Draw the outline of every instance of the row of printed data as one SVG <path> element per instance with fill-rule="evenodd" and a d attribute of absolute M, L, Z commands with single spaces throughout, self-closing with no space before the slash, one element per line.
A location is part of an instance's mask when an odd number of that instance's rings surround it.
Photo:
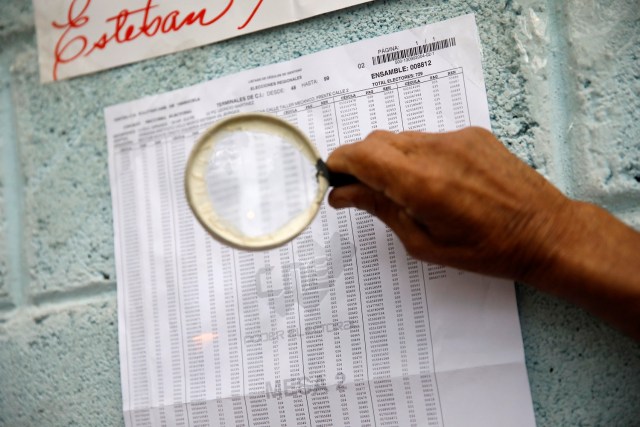
<path fill-rule="evenodd" d="M 272 109 L 262 111 L 277 115 L 297 126 L 315 143 L 323 156 L 327 155 L 326 148 L 335 145 L 353 142 L 363 139 L 371 132 L 378 129 L 396 132 L 406 131 L 443 132 L 459 129 L 470 125 L 470 120 L 467 100 L 462 74 L 455 74 L 446 78 L 426 81 L 419 84 L 395 87 L 370 93 L 363 91 L 345 99 L 338 97 L 294 108 Z M 114 145 L 117 150 L 128 150 L 166 140 L 194 140 L 206 129 L 218 120 L 228 115 L 245 111 L 244 110 L 209 110 L 201 118 L 193 112 L 175 119 L 164 117 L 163 121 L 155 120 L 149 124 L 141 123 L 136 127 L 122 134 L 116 135 Z"/>

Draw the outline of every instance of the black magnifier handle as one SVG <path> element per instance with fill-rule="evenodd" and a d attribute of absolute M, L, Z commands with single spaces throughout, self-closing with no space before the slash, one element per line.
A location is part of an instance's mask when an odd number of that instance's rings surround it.
<path fill-rule="evenodd" d="M 355 177 L 349 174 L 333 172 L 329 170 L 326 164 L 322 159 L 318 159 L 316 165 L 317 175 L 321 175 L 325 177 L 328 181 L 330 186 L 335 187 L 340 187 L 352 184 L 356 184 L 360 181 Z"/>
<path fill-rule="evenodd" d="M 352 175 L 342 173 L 338 173 L 329 171 L 329 176 L 328 180 L 330 186 L 335 187 L 340 187 L 348 185 L 360 183 L 358 179 Z"/>

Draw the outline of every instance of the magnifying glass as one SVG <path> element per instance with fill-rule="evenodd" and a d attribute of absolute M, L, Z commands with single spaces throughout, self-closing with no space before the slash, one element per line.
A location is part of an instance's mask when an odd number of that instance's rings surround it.
<path fill-rule="evenodd" d="M 257 113 L 250 113 L 230 116 L 214 124 L 197 141 L 188 160 L 185 178 L 185 189 L 189 205 L 198 220 L 211 236 L 229 246 L 245 250 L 266 250 L 280 246 L 298 236 L 314 219 L 330 186 L 336 187 L 358 182 L 355 178 L 349 175 L 330 172 L 315 147 L 303 132 L 284 120 L 272 115 Z"/>

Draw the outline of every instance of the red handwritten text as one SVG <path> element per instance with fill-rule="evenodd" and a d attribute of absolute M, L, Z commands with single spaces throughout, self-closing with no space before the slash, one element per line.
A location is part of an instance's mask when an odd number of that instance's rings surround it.
<path fill-rule="evenodd" d="M 165 34 L 180 31 L 183 27 L 195 25 L 206 27 L 211 25 L 223 18 L 233 6 L 234 0 L 227 0 L 226 4 L 215 16 L 211 16 L 206 8 L 184 14 L 177 10 L 173 10 L 163 15 L 153 15 L 152 11 L 159 6 L 153 4 L 153 0 L 148 0 L 144 7 L 132 10 L 123 9 L 115 15 L 107 18 L 105 22 L 113 25 L 110 31 L 104 33 L 95 40 L 90 40 L 81 31 L 91 20 L 88 11 L 92 0 L 72 0 L 67 11 L 65 22 L 60 23 L 55 21 L 51 23 L 52 27 L 63 32 L 55 44 L 54 53 L 53 79 L 57 80 L 60 66 L 74 61 L 81 57 L 87 57 L 97 50 L 103 50 L 114 44 L 120 45 L 128 43 L 140 37 L 152 38 L 159 33 Z M 237 29 L 241 30 L 248 26 L 262 5 L 263 0 L 258 0 L 250 15 Z"/>

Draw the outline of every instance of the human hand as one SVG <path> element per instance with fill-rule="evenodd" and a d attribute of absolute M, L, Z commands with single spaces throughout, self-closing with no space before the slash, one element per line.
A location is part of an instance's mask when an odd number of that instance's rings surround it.
<path fill-rule="evenodd" d="M 413 132 L 394 133 L 376 130 L 362 141 L 339 147 L 329 157 L 327 164 L 330 170 L 354 175 L 361 183 L 333 189 L 328 202 L 335 208 L 354 207 L 365 210 L 378 217 L 398 235 L 410 255 L 419 259 L 482 273 L 522 280 L 540 281 L 549 263 L 553 262 L 557 246 L 562 244 L 562 238 L 572 226 L 573 202 L 564 196 L 544 178 L 512 154 L 489 132 L 480 128 L 468 128 L 456 132 L 437 134 Z"/>

